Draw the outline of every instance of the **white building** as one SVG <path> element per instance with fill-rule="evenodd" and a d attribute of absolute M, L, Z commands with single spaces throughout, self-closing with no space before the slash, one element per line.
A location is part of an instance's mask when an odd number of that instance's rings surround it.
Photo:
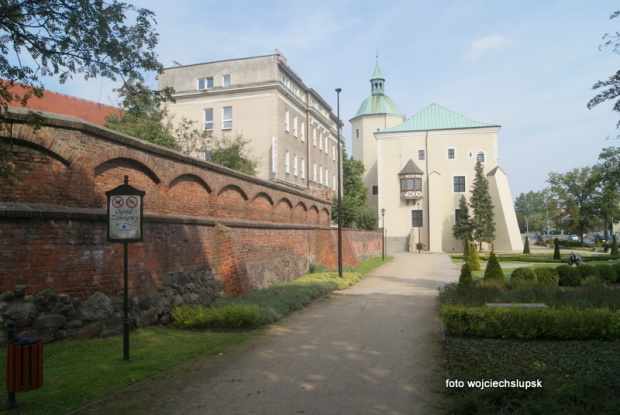
<path fill-rule="evenodd" d="M 286 184 L 297 188 L 318 190 L 337 189 L 337 118 L 330 107 L 317 92 L 305 85 L 297 74 L 289 67 L 280 53 L 271 55 L 189 65 L 179 65 L 167 68 L 158 78 L 159 88 L 173 87 L 175 102 L 167 107 L 177 122 L 184 117 L 197 122 L 216 137 L 233 139 L 238 135 L 249 141 L 250 156 L 258 160 L 258 177 Z M 195 156 L 208 158 L 210 148 L 199 148 Z"/>
<path fill-rule="evenodd" d="M 350 120 L 352 127 L 353 157 L 363 162 L 366 170 L 363 180 L 369 191 L 368 204 L 376 208 L 382 225 L 386 229 L 388 252 L 415 251 L 418 243 L 423 243 L 423 251 L 457 251 L 462 249 L 462 244 L 451 235 L 462 194 L 469 200 L 471 187 L 475 175 L 474 166 L 479 159 L 483 163 L 494 207 L 496 229 L 495 250 L 520 251 L 523 247 L 506 175 L 498 166 L 497 135 L 501 126 L 471 120 L 434 103 L 409 119 L 404 117 L 384 92 L 385 81 L 377 64 L 371 83 L 371 96 L 363 102 L 355 116 Z"/>

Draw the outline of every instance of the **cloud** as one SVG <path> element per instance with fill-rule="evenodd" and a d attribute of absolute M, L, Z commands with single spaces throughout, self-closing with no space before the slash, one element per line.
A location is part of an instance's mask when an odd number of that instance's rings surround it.
<path fill-rule="evenodd" d="M 493 55 L 504 49 L 512 43 L 510 39 L 497 34 L 493 34 L 485 37 L 473 40 L 468 48 L 463 55 L 462 60 L 468 63 L 474 63 L 488 56 Z"/>

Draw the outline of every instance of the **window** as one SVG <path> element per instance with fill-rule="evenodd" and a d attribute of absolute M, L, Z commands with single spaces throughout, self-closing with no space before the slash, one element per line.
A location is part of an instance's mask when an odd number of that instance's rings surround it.
<path fill-rule="evenodd" d="M 315 183 L 317 180 L 317 164 L 315 163 L 313 163 L 313 174 L 312 179 Z"/>
<path fill-rule="evenodd" d="M 425 160 L 425 150 L 421 149 L 423 150 L 418 150 L 418 159 L 421 160 Z"/>
<path fill-rule="evenodd" d="M 294 137 L 297 137 L 298 135 L 298 120 L 297 116 L 294 116 L 293 119 L 293 133 Z"/>
<path fill-rule="evenodd" d="M 337 182 L 335 174 L 333 174 L 332 177 L 332 188 L 336 189 Z"/>
<path fill-rule="evenodd" d="M 450 148 L 446 151 L 448 151 L 448 159 L 455 159 L 455 150 L 454 148 Z"/>
<path fill-rule="evenodd" d="M 412 210 L 412 227 L 416 228 L 420 228 L 423 227 L 423 211 L 421 210 Z"/>
<path fill-rule="evenodd" d="M 290 117 L 289 110 L 286 110 L 285 113 L 285 131 L 288 132 L 289 132 L 290 128 L 289 122 L 290 123 L 289 119 Z"/>
<path fill-rule="evenodd" d="M 303 158 L 301 158 L 300 169 L 301 170 L 300 175 L 302 179 L 305 179 L 305 159 Z"/>
<path fill-rule="evenodd" d="M 378 195 L 378 185 L 372 185 L 371 188 L 371 194 L 374 195 Z"/>
<path fill-rule="evenodd" d="M 323 148 L 323 135 L 322 131 L 319 135 L 319 149 L 322 150 Z"/>
<path fill-rule="evenodd" d="M 305 142 L 305 125 L 304 121 L 302 121 L 300 127 L 300 138 L 302 142 Z"/>
<path fill-rule="evenodd" d="M 298 175 L 298 156 L 296 155 L 294 155 L 293 160 L 293 173 L 296 178 Z"/>
<path fill-rule="evenodd" d="M 481 162 L 483 165 L 485 160 L 484 154 L 483 152 L 479 152 L 477 155 L 477 161 Z"/>
<path fill-rule="evenodd" d="M 198 89 L 200 90 L 209 89 L 213 88 L 213 77 L 208 77 L 204 78 L 199 78 L 198 81 Z"/>
<path fill-rule="evenodd" d="M 463 176 L 454 176 L 453 180 L 454 186 L 454 192 L 465 192 L 465 177 Z"/>
<path fill-rule="evenodd" d="M 328 186 L 329 186 L 329 169 L 326 168 L 325 171 L 325 185 Z"/>
<path fill-rule="evenodd" d="M 318 183 L 323 183 L 323 170 L 322 166 L 319 166 L 319 179 Z"/>
<path fill-rule="evenodd" d="M 326 136 L 325 139 L 325 150 L 326 154 L 329 154 L 329 136 Z"/>
<path fill-rule="evenodd" d="M 231 79 L 230 75 L 223 75 L 222 78 L 222 87 L 227 87 L 231 85 Z"/>
<path fill-rule="evenodd" d="M 212 161 L 212 158 L 213 150 L 208 150 L 203 152 L 203 159 L 206 161 Z"/>
<path fill-rule="evenodd" d="M 455 209 L 455 223 L 458 222 L 460 214 L 461 214 L 461 210 L 459 209 Z"/>
<path fill-rule="evenodd" d="M 290 172 L 290 156 L 289 151 L 286 151 L 285 154 L 285 173 L 289 174 Z"/>
<path fill-rule="evenodd" d="M 355 130 L 355 138 L 359 138 L 360 136 L 360 132 L 359 128 Z"/>
<path fill-rule="evenodd" d="M 232 107 L 230 106 L 228 107 L 223 107 L 222 110 L 222 129 L 232 129 Z"/>
<path fill-rule="evenodd" d="M 206 131 L 213 131 L 213 108 L 206 108 L 208 109 L 204 109 L 204 117 L 203 130 Z"/>
<path fill-rule="evenodd" d="M 317 147 L 316 146 L 317 138 L 317 130 L 315 126 L 313 129 L 313 146 Z"/>
<path fill-rule="evenodd" d="M 421 178 L 405 178 L 401 179 L 401 192 L 420 191 L 422 190 L 422 183 Z"/>

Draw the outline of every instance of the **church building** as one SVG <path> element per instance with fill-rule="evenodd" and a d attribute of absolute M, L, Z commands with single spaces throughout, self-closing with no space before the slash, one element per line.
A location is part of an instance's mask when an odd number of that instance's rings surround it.
<path fill-rule="evenodd" d="M 463 194 L 469 202 L 477 160 L 483 164 L 493 202 L 496 228 L 495 249 L 505 251 L 521 251 L 523 246 L 506 175 L 498 165 L 498 152 L 497 135 L 501 126 L 471 120 L 434 103 L 407 119 L 385 93 L 385 80 L 377 63 L 371 82 L 371 96 L 364 101 L 352 120 L 352 152 L 355 159 L 362 161 L 365 167 L 363 182 L 369 190 L 368 205 L 377 209 L 380 226 L 385 227 L 387 252 L 412 251 L 462 251 L 461 242 L 452 237 L 452 229 L 458 213 L 459 201 Z"/>

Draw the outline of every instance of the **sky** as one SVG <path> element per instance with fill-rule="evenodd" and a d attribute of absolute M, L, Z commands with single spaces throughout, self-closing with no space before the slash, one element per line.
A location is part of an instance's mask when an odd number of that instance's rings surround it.
<path fill-rule="evenodd" d="M 612 112 L 612 103 L 604 103 L 589 111 L 585 105 L 597 93 L 591 88 L 597 81 L 607 79 L 619 69 L 620 56 L 608 48 L 599 49 L 604 34 L 620 31 L 620 18 L 610 20 L 609 16 L 620 7 L 614 2 L 606 0 L 326 0 L 303 1 L 295 0 L 175 0 L 124 0 L 155 12 L 159 42 L 156 51 L 164 67 L 171 67 L 173 59 L 183 65 L 272 54 L 277 47 L 308 88 L 314 88 L 336 112 L 336 88 L 340 88 L 340 115 L 344 123 L 343 132 L 350 155 L 351 119 L 365 98 L 370 96 L 370 81 L 377 59 L 385 80 L 385 92 L 408 119 L 433 102 L 473 120 L 502 126 L 498 135 L 499 165 L 508 176 L 513 199 L 521 194 L 546 188 L 549 172 L 563 173 L 572 169 L 595 165 L 602 148 L 620 145 L 616 125 L 620 114 Z M 53 79 L 43 81 L 47 89 L 107 104 L 118 103 L 112 88 L 120 86 L 103 79 L 83 80 L 77 76 L 61 86 Z M 147 74 L 148 83 L 156 88 L 155 74 Z"/>

